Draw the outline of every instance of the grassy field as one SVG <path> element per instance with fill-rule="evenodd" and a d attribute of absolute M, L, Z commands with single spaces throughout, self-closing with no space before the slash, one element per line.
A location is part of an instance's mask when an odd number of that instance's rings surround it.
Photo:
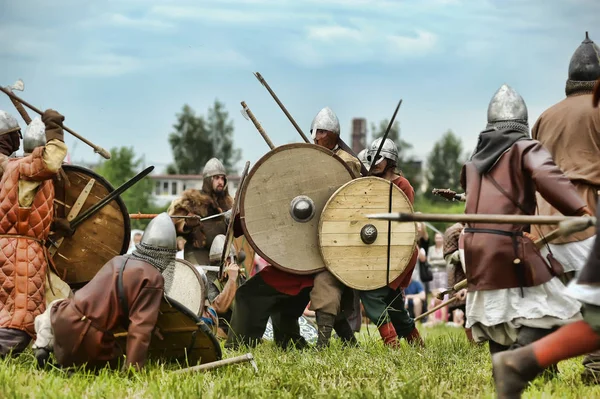
<path fill-rule="evenodd" d="M 33 364 L 33 356 L 29 351 L 17 359 L 0 361 L 0 398 L 127 398 L 258 397 L 304 398 L 325 397 L 363 398 L 441 398 L 494 397 L 490 360 L 486 345 L 475 346 L 468 343 L 460 329 L 448 327 L 422 328 L 427 348 L 418 350 L 405 346 L 396 350 L 386 348 L 382 345 L 374 328 L 362 331 L 359 348 L 342 348 L 337 339 L 326 351 L 280 351 L 270 341 L 253 350 L 260 372 L 257 376 L 249 364 L 228 366 L 202 374 L 174 375 L 168 372 L 174 367 L 152 364 L 140 373 L 128 377 L 112 371 L 104 371 L 98 375 L 79 372 L 70 377 L 59 369 L 37 370 Z M 524 397 L 537 398 L 541 397 L 584 398 L 600 397 L 600 387 L 587 387 L 581 383 L 579 375 L 583 368 L 579 359 L 560 363 L 560 374 L 547 382 L 539 377 L 527 391 Z M 228 357 L 244 353 L 224 351 L 224 356 Z"/>

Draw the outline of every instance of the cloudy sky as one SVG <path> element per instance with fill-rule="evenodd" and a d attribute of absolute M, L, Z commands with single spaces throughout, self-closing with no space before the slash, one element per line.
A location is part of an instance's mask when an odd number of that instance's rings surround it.
<path fill-rule="evenodd" d="M 434 143 L 448 128 L 462 136 L 466 151 L 471 149 L 486 121 L 487 104 L 496 89 L 505 82 L 517 89 L 528 103 L 531 125 L 543 110 L 563 98 L 569 58 L 589 29 L 591 37 L 600 43 L 600 0 L 303 0 L 130 0 L 83 2 L 79 0 L 0 0 L 0 85 L 7 85 L 22 77 L 26 85 L 22 97 L 41 108 L 54 107 L 66 116 L 66 124 L 102 147 L 132 146 L 159 170 L 172 160 L 167 138 L 177 113 L 185 102 L 203 114 L 216 98 L 224 102 L 235 122 L 235 138 L 245 160 L 255 161 L 269 149 L 251 124 L 240 115 L 240 101 L 246 101 L 276 145 L 301 139 L 265 90 L 251 74 L 259 70 L 307 133 L 313 116 L 324 106 L 330 106 L 340 117 L 343 137 L 349 141 L 351 118 L 364 116 L 369 123 L 390 117 L 399 98 L 405 99 L 399 116 L 403 137 L 414 145 L 414 154 L 424 159 Z M 68 139 L 73 161 L 93 162 L 99 158 L 82 143 Z M 16 113 L 6 97 L 1 96 L 0 108 Z"/>

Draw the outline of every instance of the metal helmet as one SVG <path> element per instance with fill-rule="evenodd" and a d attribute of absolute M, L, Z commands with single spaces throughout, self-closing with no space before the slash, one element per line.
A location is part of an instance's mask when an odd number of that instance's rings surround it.
<path fill-rule="evenodd" d="M 216 158 L 211 158 L 205 165 L 203 171 L 204 178 L 219 175 L 227 175 L 226 170 L 224 166 L 220 160 Z"/>
<path fill-rule="evenodd" d="M 371 166 L 370 165 L 367 159 L 368 152 L 367 149 L 362 149 L 357 155 L 357 157 L 361 162 L 367 169 Z"/>
<path fill-rule="evenodd" d="M 209 262 L 212 263 L 216 262 L 220 262 L 223 251 L 225 245 L 226 239 L 225 235 L 221 234 L 215 237 L 210 248 L 209 255 Z M 235 256 L 237 255 L 233 244 L 229 252 Z"/>
<path fill-rule="evenodd" d="M 391 161 L 396 165 L 398 164 L 399 151 L 394 141 L 390 139 L 386 139 L 380 152 L 379 156 L 374 164 L 376 165 L 382 162 L 384 158 L 385 158 Z M 373 159 L 376 155 L 380 145 L 383 138 L 378 138 L 373 142 L 368 150 L 366 159 L 369 164 L 373 161 Z"/>
<path fill-rule="evenodd" d="M 489 103 L 487 115 L 488 125 L 496 126 L 500 123 L 516 124 L 521 125 L 528 126 L 528 112 L 525 102 L 519 93 L 506 84 L 503 84 L 496 92 Z"/>
<path fill-rule="evenodd" d="M 26 128 L 23 134 L 23 149 L 25 153 L 32 153 L 35 148 L 45 145 L 46 141 L 45 129 L 45 125 L 39 117 L 35 117 L 32 121 Z"/>
<path fill-rule="evenodd" d="M 588 32 L 586 32 L 585 39 L 572 55 L 569 65 L 568 74 L 568 79 L 572 81 L 594 81 L 600 78 L 600 49 L 589 37 Z"/>
<path fill-rule="evenodd" d="M 10 114 L 6 111 L 0 110 L 0 135 L 6 134 L 20 130 L 17 120 Z"/>
<path fill-rule="evenodd" d="M 318 113 L 314 118 L 311 125 L 311 130 L 312 138 L 315 139 L 316 137 L 316 132 L 318 129 L 330 131 L 337 135 L 341 134 L 340 133 L 340 124 L 338 119 L 336 115 L 329 107 L 324 107 L 326 108 L 321 109 Z"/>
<path fill-rule="evenodd" d="M 152 247 L 173 250 L 177 250 L 177 237 L 174 223 L 166 212 L 163 212 L 150 221 L 144 232 L 141 241 L 141 243 Z"/>

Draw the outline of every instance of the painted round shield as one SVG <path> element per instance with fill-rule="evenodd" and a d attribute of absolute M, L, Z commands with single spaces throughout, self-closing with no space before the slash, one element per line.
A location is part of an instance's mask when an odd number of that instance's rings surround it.
<path fill-rule="evenodd" d="M 273 266 L 295 274 L 310 274 L 323 270 L 325 266 L 318 247 L 318 225 L 322 210 L 327 201 L 338 188 L 352 179 L 352 172 L 342 160 L 332 152 L 322 147 L 311 144 L 290 144 L 278 147 L 263 156 L 254 166 L 247 177 L 241 196 L 240 209 L 240 220 L 246 237 L 258 254 Z"/>
<path fill-rule="evenodd" d="M 178 362 L 184 367 L 221 360 L 222 352 L 220 344 L 207 325 L 196 315 L 185 306 L 170 298 L 162 298 L 156 326 L 153 332 L 148 351 L 148 358 L 154 360 Z M 122 348 L 126 347 L 128 333 L 120 329 L 113 334 Z"/>
<path fill-rule="evenodd" d="M 207 293 L 206 281 L 200 274 L 196 268 L 189 262 L 182 259 L 176 259 L 175 269 L 173 281 L 166 295 L 175 300 L 190 310 L 197 316 L 201 316 L 203 312 Z"/>
<path fill-rule="evenodd" d="M 413 213 L 413 209 L 411 203 L 401 189 L 389 181 L 376 177 L 364 177 L 352 181 L 339 188 L 331 197 L 325 206 L 321 215 L 319 230 L 319 247 L 327 269 L 346 285 L 357 290 L 373 290 L 387 285 L 388 277 L 388 228 L 391 227 L 389 282 L 399 277 L 409 264 L 415 248 L 417 233 L 415 223 L 392 223 L 388 225 L 388 221 L 369 219 L 364 215 L 374 213 L 401 212 Z M 391 210 L 390 207 L 390 186 L 391 188 Z"/>
<path fill-rule="evenodd" d="M 78 226 L 73 236 L 64 238 L 61 242 L 56 242 L 48 248 L 57 269 L 58 276 L 74 288 L 80 287 L 91 280 L 102 267 L 106 263 L 114 257 L 126 253 L 129 247 L 130 235 L 130 221 L 128 212 L 123 200 L 119 197 L 102 208 L 88 219 Z M 77 214 L 81 214 L 105 197 L 114 190 L 111 184 L 101 176 L 90 170 L 79 166 L 64 164 L 62 168 L 68 178 L 55 181 L 55 188 L 54 211 L 56 217 L 67 218 L 74 208 L 79 210 Z"/>

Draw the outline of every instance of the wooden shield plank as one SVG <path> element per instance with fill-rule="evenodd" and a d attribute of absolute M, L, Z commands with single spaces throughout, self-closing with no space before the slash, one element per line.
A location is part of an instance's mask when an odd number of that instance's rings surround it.
<path fill-rule="evenodd" d="M 370 213 L 388 213 L 389 207 L 390 181 L 375 177 L 366 177 L 353 180 L 341 187 L 334 193 L 325 206 L 321 215 L 319 230 L 319 245 L 324 262 L 328 270 L 349 287 L 361 290 L 371 290 L 383 287 L 387 284 L 388 221 L 372 220 L 364 216 Z M 412 223 L 391 223 L 390 268 L 389 281 L 396 279 L 406 268 L 412 256 L 416 243 L 416 225 Z M 397 186 L 392 185 L 392 212 L 413 212 L 413 208 L 406 196 Z M 361 231 L 365 225 L 371 224 L 377 229 L 377 237 L 372 244 L 365 244 L 361 238 Z"/>
<path fill-rule="evenodd" d="M 129 245 L 130 237 L 130 221 L 128 212 L 123 200 L 119 197 L 105 206 L 87 220 L 78 226 L 73 237 L 66 237 L 53 257 L 53 261 L 57 268 L 58 276 L 74 288 L 80 287 L 91 280 L 104 264 L 114 257 L 126 253 Z M 101 176 L 90 170 L 79 166 L 71 165 L 62 165 L 68 180 L 56 181 L 55 186 L 54 212 L 57 217 L 65 218 L 76 201 L 80 193 L 92 178 L 96 181 L 79 214 L 84 212 L 105 197 L 115 189 Z"/>
<path fill-rule="evenodd" d="M 220 360 L 222 356 L 221 346 L 207 325 L 196 315 L 184 306 L 171 298 L 167 300 L 163 298 L 161 303 L 157 321 L 148 350 L 148 359 L 153 360 L 178 362 L 183 366 L 192 366 Z M 121 348 L 126 348 L 128 334 L 120 327 L 114 334 Z"/>
<path fill-rule="evenodd" d="M 325 266 L 319 250 L 318 239 L 319 219 L 323 208 L 330 197 L 338 188 L 352 179 L 352 173 L 348 166 L 337 156 L 325 148 L 311 144 L 290 144 L 275 148 L 260 159 L 251 170 L 241 196 L 240 220 L 246 237 L 259 255 L 272 265 L 293 274 L 310 274 L 323 270 Z M 299 222 L 293 219 L 290 213 L 292 200 L 300 196 L 307 196 L 314 202 L 315 214 L 308 222 Z"/>

